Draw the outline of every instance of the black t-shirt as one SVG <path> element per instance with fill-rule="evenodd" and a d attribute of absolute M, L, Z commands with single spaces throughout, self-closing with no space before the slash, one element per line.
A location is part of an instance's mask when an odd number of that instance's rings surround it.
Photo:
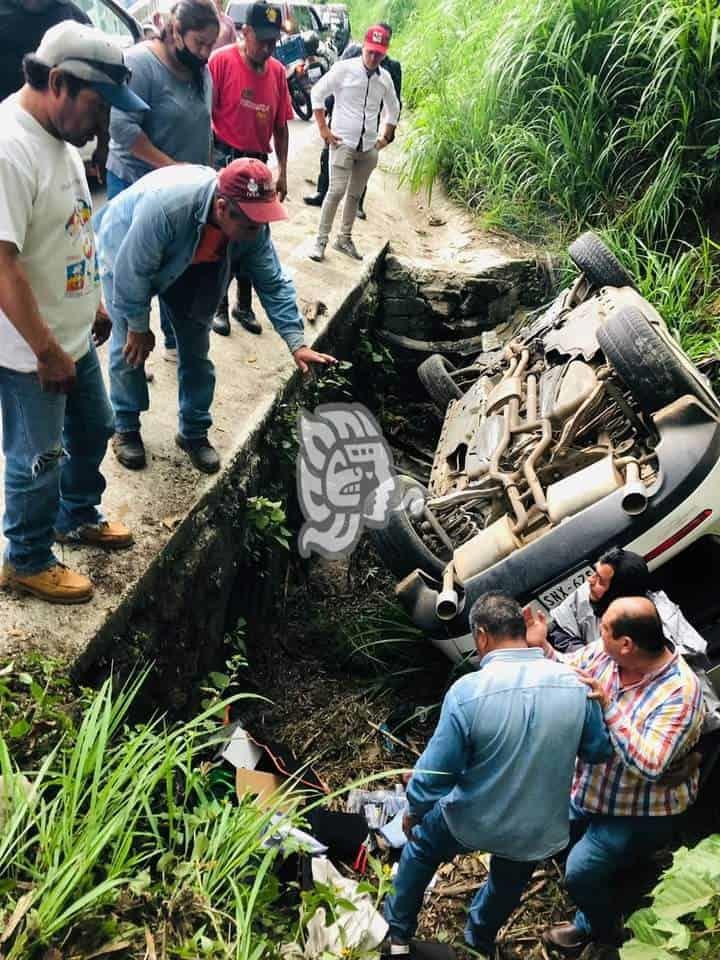
<path fill-rule="evenodd" d="M 24 82 L 22 71 L 22 61 L 25 54 L 36 51 L 45 32 L 51 27 L 65 20 L 71 19 L 84 24 L 92 23 L 86 15 L 72 0 L 53 0 L 45 11 L 35 13 L 29 12 L 15 0 L 0 0 L 0 101 L 21 88 Z"/>

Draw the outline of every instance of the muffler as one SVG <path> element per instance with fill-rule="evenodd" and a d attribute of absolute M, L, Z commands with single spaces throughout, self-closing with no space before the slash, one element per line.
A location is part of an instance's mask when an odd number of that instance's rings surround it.
<path fill-rule="evenodd" d="M 568 477 L 548 486 L 546 495 L 547 499 L 548 514 L 552 522 L 557 523 L 569 516 L 577 513 L 623 486 L 623 479 L 614 463 L 612 455 L 608 455 Z"/>
<path fill-rule="evenodd" d="M 644 512 L 647 506 L 648 500 L 646 488 L 640 477 L 640 471 L 639 464 L 634 460 L 627 463 L 625 474 L 625 484 L 621 504 L 623 510 L 630 516 L 636 516 Z"/>
<path fill-rule="evenodd" d="M 440 620 L 447 621 L 454 619 L 458 612 L 459 608 L 459 598 L 457 592 L 454 588 L 454 575 L 453 562 L 450 562 L 443 573 L 442 590 L 437 596 L 436 607 L 436 615 Z"/>
<path fill-rule="evenodd" d="M 453 556 L 452 566 L 458 581 L 462 584 L 475 575 L 484 571 L 509 555 L 521 546 L 521 542 L 513 531 L 513 522 L 509 516 L 505 515 L 455 550 Z"/>

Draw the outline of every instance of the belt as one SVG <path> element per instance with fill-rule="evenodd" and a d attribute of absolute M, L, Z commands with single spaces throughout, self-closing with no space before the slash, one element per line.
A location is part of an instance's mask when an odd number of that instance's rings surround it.
<path fill-rule="evenodd" d="M 216 136 L 214 139 L 214 146 L 220 152 L 226 154 L 227 158 L 224 165 L 226 165 L 234 160 L 242 158 L 254 158 L 266 163 L 269 155 L 266 153 L 255 152 L 247 150 L 240 150 L 228 144 Z"/>

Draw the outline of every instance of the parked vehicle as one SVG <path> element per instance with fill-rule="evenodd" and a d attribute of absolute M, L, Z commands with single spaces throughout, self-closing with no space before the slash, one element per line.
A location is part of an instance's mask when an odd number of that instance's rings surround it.
<path fill-rule="evenodd" d="M 349 15 L 345 4 L 327 4 L 315 8 L 321 19 L 329 37 L 336 49 L 340 56 L 351 39 L 351 28 Z"/>
<path fill-rule="evenodd" d="M 315 31 L 321 34 L 323 30 L 322 21 L 312 6 L 307 4 L 291 4 L 281 4 L 285 18 L 282 24 L 282 30 L 284 35 L 278 43 L 278 50 L 283 45 L 305 31 Z M 233 20 L 238 30 L 245 22 L 248 8 L 251 4 L 245 0 L 230 0 L 225 11 Z"/>
<path fill-rule="evenodd" d="M 720 405 L 707 380 L 688 359 L 653 306 L 639 294 L 629 274 L 595 235 L 585 233 L 570 246 L 570 255 L 581 272 L 574 284 L 533 315 L 529 324 L 502 349 L 480 355 L 473 363 L 456 370 L 446 357 L 434 354 L 419 365 L 418 376 L 444 417 L 427 490 L 411 478 L 404 478 L 404 506 L 392 513 L 385 529 L 371 531 L 381 557 L 398 578 L 397 595 L 413 619 L 449 655 L 457 660 L 474 650 L 466 618 L 474 600 L 487 590 L 506 589 L 519 600 L 549 611 L 582 583 L 601 552 L 616 544 L 642 554 L 655 569 L 708 533 L 720 533 Z"/>

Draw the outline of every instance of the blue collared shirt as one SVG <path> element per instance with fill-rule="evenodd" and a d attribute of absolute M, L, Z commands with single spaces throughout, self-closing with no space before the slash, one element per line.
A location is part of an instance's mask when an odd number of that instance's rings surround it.
<path fill-rule="evenodd" d="M 216 173 L 212 168 L 194 165 L 178 165 L 153 171 L 116 196 L 93 217 L 100 271 L 111 317 L 124 319 L 131 331 L 144 332 L 149 329 L 150 303 L 154 296 L 167 290 L 191 264 L 210 212 L 216 186 Z M 273 326 L 292 352 L 304 344 L 303 319 L 299 311 L 294 285 L 280 265 L 269 228 L 265 225 L 252 241 L 233 245 L 233 258 L 241 256 L 243 267 L 250 279 Z"/>
<path fill-rule="evenodd" d="M 482 659 L 479 670 L 458 680 L 447 693 L 436 730 L 416 766 L 407 790 L 410 812 L 420 818 L 438 801 L 451 834 L 463 845 L 518 861 L 540 860 L 562 850 L 569 841 L 569 800 L 576 755 L 592 763 L 606 760 L 614 754 L 599 706 L 587 698 L 587 688 L 571 669 L 546 659 L 539 648 L 493 650 Z"/>

